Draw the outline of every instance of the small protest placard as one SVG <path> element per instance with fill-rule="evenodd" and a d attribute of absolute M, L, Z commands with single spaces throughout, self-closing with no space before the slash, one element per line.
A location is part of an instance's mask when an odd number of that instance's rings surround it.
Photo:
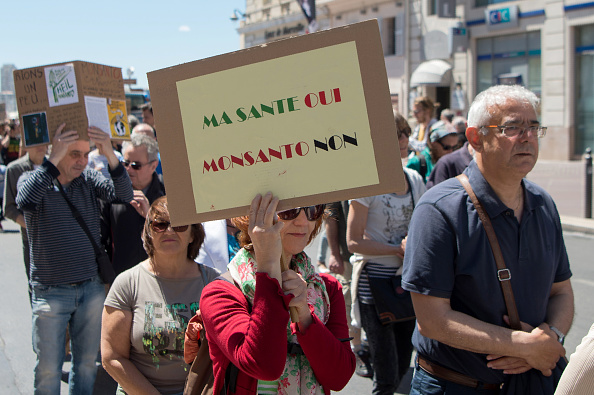
<path fill-rule="evenodd" d="M 87 139 L 87 128 L 95 125 L 115 139 L 129 139 L 130 133 L 128 124 L 123 80 L 120 68 L 79 61 L 70 62 L 17 70 L 13 72 L 18 109 L 23 127 L 23 136 L 26 146 L 49 144 L 58 126 L 62 123 L 66 122 L 66 130 L 77 130 L 82 139 Z"/>
<path fill-rule="evenodd" d="M 396 130 L 377 21 L 374 20 L 275 42 L 257 47 L 151 72 L 148 77 L 160 147 L 172 223 L 178 225 L 245 215 L 255 194 L 270 191 L 281 198 L 280 209 L 381 194 L 405 190 Z"/>

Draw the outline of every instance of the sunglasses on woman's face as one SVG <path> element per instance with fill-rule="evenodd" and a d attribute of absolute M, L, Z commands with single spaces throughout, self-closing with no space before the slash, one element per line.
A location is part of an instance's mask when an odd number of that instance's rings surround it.
<path fill-rule="evenodd" d="M 320 218 L 324 214 L 325 204 L 311 206 L 305 207 L 301 207 L 293 209 L 278 212 L 277 215 L 280 219 L 285 221 L 292 220 L 298 217 L 302 209 L 305 213 L 306 217 L 309 221 L 314 221 Z"/>
<path fill-rule="evenodd" d="M 151 221 L 150 224 L 152 230 L 159 233 L 165 232 L 171 225 L 171 223 L 166 221 Z M 188 229 L 189 225 L 181 225 L 183 226 L 178 226 L 172 227 L 173 231 L 178 232 L 176 233 L 184 232 Z"/>

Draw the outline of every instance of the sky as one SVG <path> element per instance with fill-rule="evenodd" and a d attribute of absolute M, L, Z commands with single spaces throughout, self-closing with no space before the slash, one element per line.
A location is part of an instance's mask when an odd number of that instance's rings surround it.
<path fill-rule="evenodd" d="M 55 2 L 34 0 L 24 2 L 9 0 L 2 4 L 3 26 L 2 48 L 0 52 L 0 64 L 14 64 L 18 69 L 77 60 L 103 64 L 122 68 L 122 77 L 127 78 L 127 69 L 133 66 L 135 70 L 133 77 L 138 80 L 137 87 L 148 88 L 146 73 L 152 71 L 237 50 L 239 46 L 238 22 L 229 19 L 235 8 L 245 13 L 245 0 L 201 0 L 181 1 L 177 0 L 159 1 L 149 0 L 139 1 L 121 0 L 116 2 L 111 0 L 103 1 L 60 0 Z"/>

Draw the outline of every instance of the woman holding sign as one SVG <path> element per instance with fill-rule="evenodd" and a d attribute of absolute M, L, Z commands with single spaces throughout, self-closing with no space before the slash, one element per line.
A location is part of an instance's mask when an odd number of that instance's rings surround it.
<path fill-rule="evenodd" d="M 324 213 L 324 204 L 276 212 L 278 199 L 268 192 L 264 197 L 257 195 L 252 202 L 248 217 L 240 217 L 233 220 L 241 232 L 239 237 L 242 248 L 229 265 L 229 271 L 234 281 L 214 281 L 203 290 L 200 307 L 209 344 L 215 378 L 214 393 L 218 393 L 224 385 L 226 372 L 231 378 L 228 393 L 241 394 L 271 393 L 306 394 L 329 394 L 331 390 L 340 390 L 347 384 L 355 369 L 355 357 L 350 348 L 343 295 L 338 281 L 329 275 L 318 274 L 303 250 L 319 231 Z M 290 262 L 288 270 L 281 272 L 280 259 Z M 293 324 L 289 320 L 289 306 L 295 309 Z"/>

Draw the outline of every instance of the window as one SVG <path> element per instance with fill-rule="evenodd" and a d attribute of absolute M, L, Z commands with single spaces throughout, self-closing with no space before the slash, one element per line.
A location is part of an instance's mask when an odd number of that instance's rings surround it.
<path fill-rule="evenodd" d="M 575 122 L 576 126 L 575 139 L 574 154 L 582 155 L 587 147 L 594 147 L 594 25 L 578 26 L 575 31 L 576 61 L 575 84 L 576 97 L 575 104 Z"/>
<path fill-rule="evenodd" d="M 395 36 L 395 18 L 393 17 L 391 18 L 384 18 L 382 22 L 383 27 L 382 32 L 382 37 L 384 53 L 384 56 L 390 55 L 394 55 L 396 53 Z"/>
<path fill-rule="evenodd" d="M 281 13 L 282 15 L 286 15 L 290 13 L 290 3 L 283 3 L 285 4 L 281 4 Z"/>
<path fill-rule="evenodd" d="M 499 83 L 518 82 L 539 95 L 541 91 L 541 64 L 540 31 L 527 33 L 502 36 L 477 40 L 477 93 Z"/>
<path fill-rule="evenodd" d="M 438 0 L 428 0 L 428 10 L 427 14 L 429 15 L 433 15 L 437 14 L 438 4 Z"/>
<path fill-rule="evenodd" d="M 382 39 L 382 43 L 384 54 L 384 56 L 389 56 L 393 55 L 400 56 L 404 56 L 404 47 L 405 43 L 404 30 L 405 23 L 404 12 L 395 17 L 383 18 L 380 23 L 380 32 Z"/>

